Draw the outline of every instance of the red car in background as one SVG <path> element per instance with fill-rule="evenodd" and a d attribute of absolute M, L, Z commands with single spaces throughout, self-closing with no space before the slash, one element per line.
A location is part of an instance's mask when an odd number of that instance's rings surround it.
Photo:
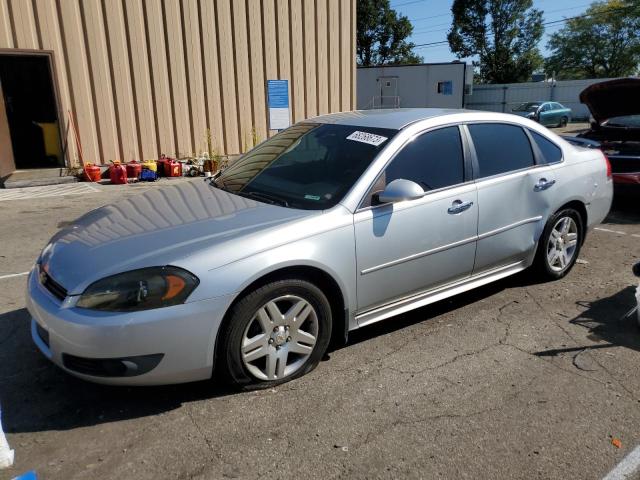
<path fill-rule="evenodd" d="M 612 170 L 615 190 L 616 194 L 631 192 L 640 195 L 640 78 L 624 78 L 593 84 L 580 93 L 580 101 L 588 107 L 592 116 L 591 129 L 573 138 L 572 143 L 590 147 L 600 148 L 609 159 Z"/>

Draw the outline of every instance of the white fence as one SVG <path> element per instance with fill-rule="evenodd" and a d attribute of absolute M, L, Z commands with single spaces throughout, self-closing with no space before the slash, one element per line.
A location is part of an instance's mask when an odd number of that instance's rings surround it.
<path fill-rule="evenodd" d="M 524 102 L 549 101 L 559 102 L 565 106 L 572 109 L 574 119 L 587 120 L 590 114 L 588 108 L 579 102 L 579 93 L 591 84 L 602 82 L 611 79 L 586 79 L 580 80 L 549 82 L 538 82 L 503 84 L 478 84 L 473 86 L 473 95 L 465 95 L 465 108 L 471 109 L 511 113 L 512 108 Z"/>

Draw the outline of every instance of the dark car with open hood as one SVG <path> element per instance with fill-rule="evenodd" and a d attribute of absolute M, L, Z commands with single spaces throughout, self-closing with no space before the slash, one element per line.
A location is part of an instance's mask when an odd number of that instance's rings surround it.
<path fill-rule="evenodd" d="M 592 84 L 580 93 L 580 101 L 588 107 L 592 115 L 591 128 L 587 131 L 570 140 L 573 144 L 578 144 L 590 148 L 600 148 L 609 159 L 612 170 L 615 190 L 616 194 L 625 193 L 631 193 L 640 194 L 640 78 L 624 78 Z"/>

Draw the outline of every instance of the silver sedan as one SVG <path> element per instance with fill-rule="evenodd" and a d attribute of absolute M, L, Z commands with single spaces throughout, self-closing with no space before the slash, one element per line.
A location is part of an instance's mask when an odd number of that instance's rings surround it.
<path fill-rule="evenodd" d="M 350 331 L 494 281 L 532 267 L 539 276 L 559 280 L 572 269 L 589 228 L 604 220 L 612 200 L 611 172 L 601 151 L 572 146 L 539 124 L 512 115 L 440 109 L 405 109 L 338 113 L 303 121 L 260 144 L 213 179 L 199 179 L 161 188 L 90 212 L 56 234 L 44 249 L 29 276 L 27 302 L 32 318 L 32 338 L 43 354 L 72 375 L 102 383 L 134 385 L 167 384 L 214 378 L 228 380 L 242 387 L 270 386 L 301 376 L 316 366 L 332 340 L 345 342 Z"/>

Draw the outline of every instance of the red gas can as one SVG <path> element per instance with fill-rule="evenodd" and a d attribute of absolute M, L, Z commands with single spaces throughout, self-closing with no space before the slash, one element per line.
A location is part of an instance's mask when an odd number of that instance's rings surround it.
<path fill-rule="evenodd" d="M 101 171 L 100 167 L 91 164 L 87 164 L 84 168 L 84 172 L 86 180 L 93 182 L 99 182 L 101 179 Z"/>
<path fill-rule="evenodd" d="M 164 164 L 164 173 L 166 177 L 182 177 L 182 164 L 173 158 L 166 158 Z"/>
<path fill-rule="evenodd" d="M 119 162 L 113 162 L 109 168 L 109 172 L 111 183 L 116 184 L 127 184 L 127 171 L 126 167 Z"/>
<path fill-rule="evenodd" d="M 133 160 L 126 165 L 126 174 L 128 178 L 139 178 L 140 174 L 142 170 L 142 165 L 134 160 Z"/>
<path fill-rule="evenodd" d="M 167 161 L 169 159 L 165 154 L 161 154 L 158 160 L 157 161 L 157 175 L 160 176 L 164 176 L 166 175 L 165 170 L 165 165 Z"/>

